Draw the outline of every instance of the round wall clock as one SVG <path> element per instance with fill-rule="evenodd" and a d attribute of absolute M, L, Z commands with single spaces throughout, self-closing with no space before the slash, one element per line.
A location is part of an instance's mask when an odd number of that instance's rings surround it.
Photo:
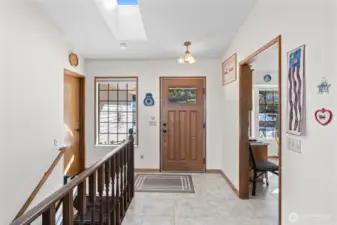
<path fill-rule="evenodd" d="M 79 62 L 78 56 L 74 53 L 72 51 L 69 55 L 69 62 L 71 66 L 76 66 L 74 67 L 78 66 Z"/>
<path fill-rule="evenodd" d="M 267 74 L 266 74 L 263 79 L 264 79 L 265 82 L 270 82 L 272 78 L 271 75 Z"/>

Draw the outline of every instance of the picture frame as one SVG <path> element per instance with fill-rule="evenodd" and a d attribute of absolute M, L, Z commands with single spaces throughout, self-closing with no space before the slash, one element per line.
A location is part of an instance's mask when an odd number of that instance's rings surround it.
<path fill-rule="evenodd" d="M 234 54 L 222 62 L 222 84 L 223 86 L 227 84 L 231 83 L 237 80 L 237 53 L 234 53 Z"/>
<path fill-rule="evenodd" d="M 305 86 L 305 45 L 302 45 L 287 52 L 287 107 L 286 130 L 288 134 L 299 136 L 303 136 L 305 133 L 305 118 L 306 114 L 305 105 L 305 95 L 306 91 Z"/>

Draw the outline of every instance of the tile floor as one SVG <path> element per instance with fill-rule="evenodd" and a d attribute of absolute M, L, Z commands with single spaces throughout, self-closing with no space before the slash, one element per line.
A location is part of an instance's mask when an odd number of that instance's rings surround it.
<path fill-rule="evenodd" d="M 277 193 L 273 193 L 277 186 L 277 177 L 273 175 L 270 176 L 270 184 L 268 188 L 264 186 L 258 185 L 257 196 L 248 200 L 242 200 L 238 199 L 224 179 L 219 174 L 193 174 L 193 180 L 195 187 L 195 194 L 177 193 L 146 193 L 136 192 L 135 197 L 122 224 L 123 225 L 277 225 L 278 207 L 278 198 Z"/>

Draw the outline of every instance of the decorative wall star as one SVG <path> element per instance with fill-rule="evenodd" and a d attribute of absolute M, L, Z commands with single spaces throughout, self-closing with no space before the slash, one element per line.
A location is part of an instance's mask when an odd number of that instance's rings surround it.
<path fill-rule="evenodd" d="M 317 87 L 319 90 L 319 94 L 328 93 L 329 93 L 329 89 L 331 85 L 331 84 L 328 83 L 326 79 L 323 79 L 321 83 L 322 84 L 317 85 Z"/>

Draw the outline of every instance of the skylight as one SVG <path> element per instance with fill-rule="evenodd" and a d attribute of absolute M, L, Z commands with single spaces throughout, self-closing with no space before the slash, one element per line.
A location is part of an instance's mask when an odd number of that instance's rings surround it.
<path fill-rule="evenodd" d="M 117 4 L 120 6 L 137 6 L 138 4 L 138 0 L 117 0 Z"/>
<path fill-rule="evenodd" d="M 138 4 L 138 0 L 94 0 L 108 27 L 114 36 L 115 39 L 119 41 L 146 41 L 147 39 L 145 29 L 140 11 Z"/>

